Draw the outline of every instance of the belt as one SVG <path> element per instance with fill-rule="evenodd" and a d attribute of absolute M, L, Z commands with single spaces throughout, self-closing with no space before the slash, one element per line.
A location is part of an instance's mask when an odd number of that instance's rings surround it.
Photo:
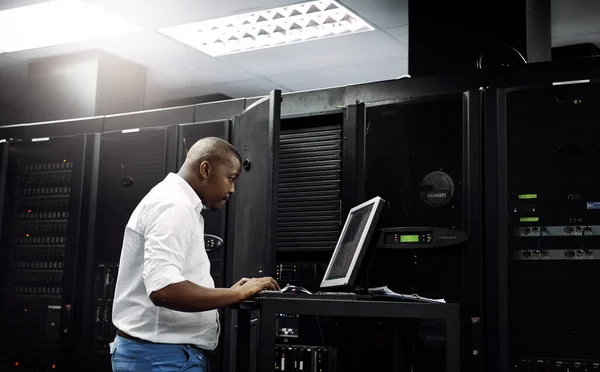
<path fill-rule="evenodd" d="M 142 343 L 154 344 L 154 342 L 149 341 L 138 338 L 130 335 L 120 330 L 117 330 L 117 336 L 123 337 L 123 338 L 131 340 Z M 206 351 L 196 346 L 191 344 L 187 344 L 187 346 L 189 346 L 199 351 L 204 353 Z"/>
<path fill-rule="evenodd" d="M 124 338 L 135 341 L 145 343 L 152 343 L 152 342 L 141 339 L 130 335 L 120 330 L 117 330 L 117 335 Z"/>

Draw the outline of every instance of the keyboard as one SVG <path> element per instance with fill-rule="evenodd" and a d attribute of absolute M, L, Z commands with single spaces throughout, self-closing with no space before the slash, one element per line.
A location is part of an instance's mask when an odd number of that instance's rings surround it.
<path fill-rule="evenodd" d="M 264 290 L 255 296 L 255 299 L 266 298 L 283 298 L 287 299 L 294 298 L 324 299 L 351 300 L 358 300 L 359 298 L 357 294 L 348 292 L 326 292 L 308 293 L 298 292 L 294 293 L 290 292 L 285 292 L 269 290 Z"/>

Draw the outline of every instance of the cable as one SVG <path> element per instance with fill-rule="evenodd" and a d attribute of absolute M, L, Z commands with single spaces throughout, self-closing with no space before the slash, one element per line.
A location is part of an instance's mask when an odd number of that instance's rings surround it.
<path fill-rule="evenodd" d="M 518 55 L 525 65 L 526 64 L 528 63 L 524 56 L 515 48 L 509 45 L 504 45 L 502 46 L 496 46 L 489 49 L 483 52 L 478 58 L 476 62 L 476 66 L 478 70 L 482 70 L 483 68 L 483 59 L 485 55 L 488 50 L 497 48 L 499 49 L 504 48 L 508 48 L 510 49 Z"/>
<path fill-rule="evenodd" d="M 540 238 L 537 242 L 537 250 L 540 250 L 541 252 L 541 245 L 544 239 L 543 231 L 547 231 L 547 230 L 545 226 L 540 226 L 539 229 L 540 234 Z"/>
<path fill-rule="evenodd" d="M 324 347 L 326 343 L 325 341 L 325 338 L 322 329 L 321 324 L 319 318 L 319 316 L 315 316 L 317 324 L 319 331 L 323 344 Z"/>

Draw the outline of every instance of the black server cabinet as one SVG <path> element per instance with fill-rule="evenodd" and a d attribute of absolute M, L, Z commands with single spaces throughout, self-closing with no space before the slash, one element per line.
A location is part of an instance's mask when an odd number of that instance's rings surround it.
<path fill-rule="evenodd" d="M 591 79 L 572 79 L 562 82 L 550 82 L 522 87 L 486 91 L 486 118 L 490 124 L 486 140 L 488 173 L 486 191 L 489 195 L 486 222 L 489 226 L 487 267 L 489 295 L 485 298 L 489 308 L 494 310 L 490 332 L 497 333 L 497 340 L 490 340 L 490 364 L 498 364 L 501 371 L 557 370 L 558 371 L 600 369 L 600 346 L 595 330 L 600 327 L 600 322 L 594 311 L 596 300 L 592 289 L 599 285 L 600 255 L 597 245 L 600 241 L 600 199 L 597 191 L 600 187 L 600 173 L 596 165 L 600 159 L 600 133 L 597 129 L 600 113 L 597 103 L 600 99 L 600 85 Z"/>
<path fill-rule="evenodd" d="M 241 114 L 233 118 L 233 124 L 231 134 L 231 143 L 239 150 L 244 161 L 242 173 L 236 183 L 236 191 L 228 205 L 226 267 L 226 278 L 225 285 L 230 285 L 243 277 L 275 276 L 275 240 L 277 205 L 276 193 L 278 178 L 278 152 L 281 114 L 281 91 L 275 90 L 267 96 L 251 105 Z M 238 317 L 237 311 L 232 311 L 221 329 L 224 334 L 224 362 L 223 371 L 248 370 L 248 366 L 236 366 L 237 361 L 248 360 L 249 350 L 257 345 L 251 345 L 243 350 L 236 350 L 237 333 L 236 328 Z M 245 353 L 243 357 L 237 358 L 238 353 Z M 249 318 L 239 320 L 250 322 Z"/>
<path fill-rule="evenodd" d="M 385 245 L 377 250 L 370 267 L 369 286 L 386 286 L 399 293 L 413 293 L 432 298 L 443 298 L 448 302 L 461 304 L 463 367 L 467 370 L 480 370 L 480 309 L 482 232 L 481 225 L 482 202 L 481 185 L 481 155 L 480 94 L 477 90 L 457 93 L 400 100 L 394 102 L 370 103 L 365 107 L 364 120 L 357 125 L 356 166 L 352 170 L 365 179 L 357 183 L 364 186 L 364 190 L 356 190 L 360 201 L 380 196 L 388 202 L 381 215 L 378 228 L 390 231 L 383 237 Z M 443 369 L 444 353 L 432 342 L 427 342 L 426 337 L 415 345 L 412 357 L 423 362 L 422 368 L 436 368 L 438 362 Z M 443 324 L 423 322 L 420 326 L 420 334 L 443 336 Z M 436 238 L 445 234 L 453 237 L 452 243 Z M 379 239 L 383 232 L 379 231 L 374 239 Z"/>
<path fill-rule="evenodd" d="M 100 133 L 104 131 L 104 116 L 97 116 L 99 117 L 86 118 L 34 123 L 19 124 L 3 126 L 0 126 L 0 139 L 16 139 L 48 137 L 58 137 L 78 135 Z"/>
<path fill-rule="evenodd" d="M 206 210 L 202 213 L 204 221 L 205 235 L 205 245 L 211 264 L 211 275 L 214 280 L 216 288 L 221 288 L 226 286 L 231 286 L 233 283 L 225 277 L 225 269 L 226 253 L 229 245 L 226 239 L 226 229 L 227 209 L 220 209 L 222 210 L 212 211 Z M 206 137 L 217 137 L 229 141 L 229 134 L 231 122 L 228 118 L 227 120 L 220 120 L 179 125 L 178 159 L 177 166 L 179 169 L 183 164 L 190 148 L 197 141 Z M 221 332 L 219 346 L 213 352 L 209 353 L 211 371 L 217 372 L 222 370 L 223 357 L 222 344 L 224 337 L 224 332 Z M 221 324 L 226 324 L 227 320 L 225 318 L 230 315 L 228 311 L 220 311 L 221 320 Z"/>
<path fill-rule="evenodd" d="M 131 214 L 143 197 L 170 172 L 175 171 L 176 158 L 177 125 L 165 127 L 146 128 L 108 132 L 101 135 L 99 157 L 93 243 L 86 282 L 87 315 L 84 326 L 87 332 L 84 339 L 88 341 L 87 349 L 97 355 L 95 368 L 102 370 L 110 367 L 108 344 L 113 341 L 116 331 L 112 323 L 112 305 L 124 230 Z"/>
<path fill-rule="evenodd" d="M 211 264 L 211 274 L 215 282 L 215 287 L 221 287 L 225 286 L 225 255 L 227 244 L 225 240 L 226 230 L 226 222 L 227 212 L 225 208 L 220 210 L 214 211 L 206 210 L 202 213 L 205 227 L 205 234 L 214 237 L 223 241 L 223 246 L 216 244 L 212 244 L 211 238 L 209 238 L 206 247 Z M 186 124 L 179 125 L 179 135 L 177 169 L 179 169 L 184 163 L 188 150 L 192 146 L 199 140 L 206 137 L 217 137 L 229 141 L 230 119 Z"/>
<path fill-rule="evenodd" d="M 95 134 L 63 137 L 51 137 L 5 142 L 2 156 L 3 204 L 2 233 L 2 333 L 7 340 L 2 349 L 2 371 L 17 368 L 24 371 L 43 370 L 68 370 L 78 347 L 78 331 L 76 321 L 82 311 L 79 295 L 83 289 L 78 276 L 79 265 L 84 252 L 80 243 L 86 240 L 79 234 L 86 228 L 82 211 L 82 200 L 87 193 L 90 180 L 83 178 L 91 173 L 86 169 L 92 166 L 88 155 L 93 153 L 93 148 L 97 143 Z"/>
<path fill-rule="evenodd" d="M 345 131 L 345 109 L 337 109 L 332 111 L 282 117 L 279 144 L 279 180 L 276 192 L 277 203 L 276 246 L 277 255 L 276 278 L 282 286 L 290 284 L 303 286 L 311 291 L 317 291 L 340 233 L 344 203 L 343 176 L 343 147 Z"/>
<path fill-rule="evenodd" d="M 231 133 L 231 142 L 240 152 L 243 160 L 242 173 L 236 183 L 236 192 L 230 203 L 231 218 L 227 219 L 228 240 L 233 246 L 227 253 L 227 275 L 233 283 L 241 277 L 275 275 L 275 242 L 277 199 L 273 197 L 277 190 L 279 166 L 278 155 L 280 124 L 281 92 L 276 90 L 269 95 L 250 106 L 240 115 L 233 118 L 233 129 Z"/>

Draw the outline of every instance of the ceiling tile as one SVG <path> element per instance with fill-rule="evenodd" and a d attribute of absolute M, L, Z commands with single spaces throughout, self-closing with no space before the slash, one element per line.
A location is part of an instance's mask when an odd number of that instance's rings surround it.
<path fill-rule="evenodd" d="M 401 26 L 389 29 L 386 29 L 385 31 L 399 41 L 404 45 L 407 47 L 409 46 L 409 29 L 408 25 L 404 25 L 406 26 Z"/>
<path fill-rule="evenodd" d="M 272 8 L 302 2 L 297 0 L 255 0 L 251 1 L 243 0 L 211 1 L 185 0 L 136 0 L 87 0 L 114 14 L 148 29 L 154 29 L 199 21 Z"/>
<path fill-rule="evenodd" d="M 377 81 L 388 80 L 397 78 L 407 73 L 408 69 L 407 59 L 403 58 L 402 59 L 386 60 L 363 64 L 314 70 L 270 77 L 272 80 L 295 91 L 316 89 L 347 85 Z"/>
<path fill-rule="evenodd" d="M 160 80 L 168 87 L 199 85 L 208 85 L 224 82 L 250 79 L 256 76 L 226 62 L 217 60 L 169 38 L 154 31 L 144 31 L 135 33 L 102 39 L 52 47 L 12 53 L 8 54 L 14 58 L 27 60 L 93 49 L 99 49 L 106 52 L 137 63 L 147 67 L 150 73 L 160 76 Z"/>
<path fill-rule="evenodd" d="M 382 29 L 386 29 L 408 24 L 408 0 L 341 0 L 340 2 L 352 10 L 362 18 Z"/>
<path fill-rule="evenodd" d="M 129 35 L 118 40 L 108 41 L 100 44 L 100 49 L 146 66 L 155 72 L 160 72 L 165 81 L 171 80 L 171 85 L 185 85 L 198 84 L 207 85 L 224 82 L 250 79 L 256 77 L 234 65 L 213 58 L 156 32 L 148 31 L 142 33 Z"/>
<path fill-rule="evenodd" d="M 17 8 L 44 2 L 49 0 L 3 0 L 1 1 L 0 2 L 0 11 L 8 9 Z"/>
<path fill-rule="evenodd" d="M 305 42 L 249 52 L 223 56 L 217 59 L 229 62 L 260 76 L 267 76 L 282 75 L 296 72 L 366 63 L 389 59 L 407 58 L 407 48 L 391 36 L 381 31 L 371 31 L 356 34 Z"/>

